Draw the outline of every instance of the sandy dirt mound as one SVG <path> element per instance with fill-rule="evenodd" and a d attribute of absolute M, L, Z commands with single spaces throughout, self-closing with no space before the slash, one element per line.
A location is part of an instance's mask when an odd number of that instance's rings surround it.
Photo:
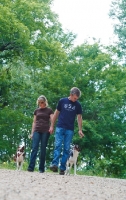
<path fill-rule="evenodd" d="M 46 172 L 42 174 L 38 172 L 17 171 L 11 170 L 6 170 L 0 169 L 0 200 L 126 200 L 126 180 L 120 179 L 101 178 L 97 177 L 86 176 L 78 175 L 74 176 L 74 175 L 67 176 L 54 173 L 46 173 Z"/>

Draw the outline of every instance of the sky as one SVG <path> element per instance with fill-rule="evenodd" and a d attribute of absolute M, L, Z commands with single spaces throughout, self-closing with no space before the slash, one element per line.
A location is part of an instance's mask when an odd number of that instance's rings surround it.
<path fill-rule="evenodd" d="M 107 45 L 111 44 L 116 40 L 116 36 L 114 36 L 113 29 L 113 24 L 112 19 L 110 19 L 108 14 L 112 0 L 54 0 L 53 3 L 52 10 L 56 13 L 58 14 L 60 23 L 62 24 L 64 30 L 69 30 L 76 34 L 77 34 L 77 38 L 75 41 L 75 45 L 79 45 L 83 43 L 86 39 L 90 42 L 91 42 L 93 37 L 97 39 L 98 41 L 100 38 L 101 43 Z"/>

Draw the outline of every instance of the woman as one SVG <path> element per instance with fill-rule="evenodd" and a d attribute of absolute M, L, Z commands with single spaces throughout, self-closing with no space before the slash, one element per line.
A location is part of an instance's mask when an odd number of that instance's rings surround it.
<path fill-rule="evenodd" d="M 30 137 L 31 138 L 33 139 L 31 156 L 30 159 L 30 163 L 28 167 L 28 171 L 31 172 L 35 171 L 34 170 L 37 154 L 38 153 L 39 143 L 41 142 L 40 152 L 40 156 L 39 171 L 40 173 L 44 173 L 45 169 L 45 162 L 46 152 L 46 148 L 48 141 L 49 138 L 51 133 L 54 132 L 50 128 L 52 121 L 53 113 L 52 109 L 48 107 L 48 103 L 46 97 L 43 95 L 42 95 L 37 99 L 37 103 L 38 107 L 34 112 L 34 117 L 33 121 L 32 130 Z"/>

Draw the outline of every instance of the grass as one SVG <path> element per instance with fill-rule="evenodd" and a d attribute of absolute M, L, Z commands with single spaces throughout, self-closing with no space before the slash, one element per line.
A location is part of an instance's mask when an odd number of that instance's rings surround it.
<path fill-rule="evenodd" d="M 0 169 L 7 169 L 16 170 L 16 163 L 13 161 L 9 162 L 6 162 L 0 163 Z M 94 170 L 84 170 L 82 171 L 77 171 L 77 175 L 84 175 L 91 176 L 95 176 L 97 175 L 92 171 Z M 24 162 L 23 166 L 23 170 L 26 171 L 27 171 L 28 166 L 28 162 Z M 74 169 L 71 169 L 71 174 L 74 174 Z M 45 171 L 50 172 L 52 172 L 48 169 Z M 35 171 L 38 171 L 37 167 L 36 166 Z M 103 176 L 102 174 L 100 175 L 100 174 L 96 176 Z"/>
<path fill-rule="evenodd" d="M 123 177 L 118 177 L 114 175 L 111 175 L 107 176 L 103 171 L 91 169 L 87 170 L 88 169 L 83 169 L 79 171 L 77 169 L 77 175 L 93 176 L 102 177 L 113 178 L 117 178 L 126 179 L 126 175 Z M 0 162 L 0 169 L 7 169 L 16 170 L 16 163 L 13 161 L 9 162 Z M 23 169 L 21 170 L 26 171 L 27 171 L 28 166 L 28 162 L 25 161 L 23 165 Z M 72 167 L 71 172 L 71 174 L 74 174 L 74 170 Z M 51 172 L 50 169 L 47 168 L 46 172 Z M 35 171 L 38 171 L 38 167 L 37 168 L 36 166 Z"/>

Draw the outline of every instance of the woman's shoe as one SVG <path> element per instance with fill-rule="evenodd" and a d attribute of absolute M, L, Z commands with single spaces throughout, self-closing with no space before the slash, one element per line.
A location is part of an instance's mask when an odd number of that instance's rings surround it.
<path fill-rule="evenodd" d="M 39 173 L 44 173 L 44 171 L 40 170 L 39 169 Z"/>
<path fill-rule="evenodd" d="M 28 167 L 27 171 L 31 172 L 35 171 L 33 170 L 29 168 Z"/>

